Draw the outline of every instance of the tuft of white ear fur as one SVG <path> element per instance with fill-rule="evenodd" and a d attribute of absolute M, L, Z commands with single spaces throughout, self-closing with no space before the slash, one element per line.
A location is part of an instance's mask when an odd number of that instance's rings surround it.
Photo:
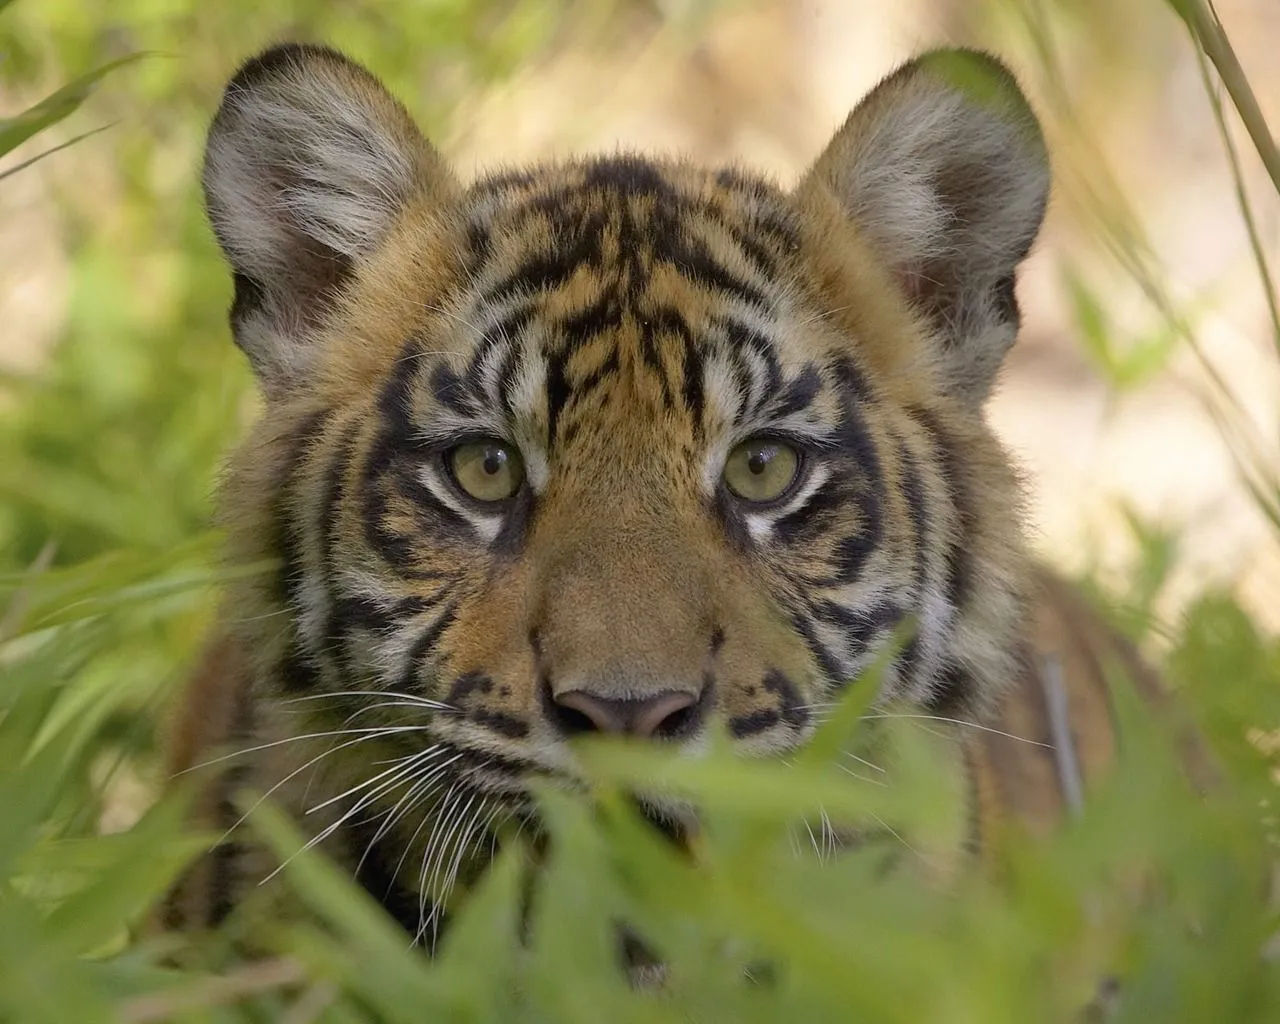
<path fill-rule="evenodd" d="M 234 272 L 237 289 L 231 320 L 237 342 L 246 352 L 269 393 L 296 377 L 312 358 L 310 336 L 357 265 L 380 246 L 406 204 L 418 194 L 446 193 L 451 179 L 440 158 L 418 130 L 408 113 L 369 72 L 336 52 L 322 47 L 289 44 L 272 48 L 245 64 L 230 82 L 209 133 L 203 177 L 207 211 L 217 237 Z"/>
<path fill-rule="evenodd" d="M 945 388 L 973 405 L 984 400 L 1018 328 L 1013 275 L 1041 227 L 1049 189 L 1049 162 L 1037 121 L 1010 72 L 990 55 L 964 50 L 941 50 L 921 55 L 886 78 L 856 107 L 799 187 L 832 190 L 857 229 L 887 261 L 904 292 L 933 326 Z"/>

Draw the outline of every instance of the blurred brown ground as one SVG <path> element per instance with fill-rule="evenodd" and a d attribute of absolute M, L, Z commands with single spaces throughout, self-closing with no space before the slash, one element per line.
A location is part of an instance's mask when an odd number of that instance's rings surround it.
<path fill-rule="evenodd" d="M 1105 258 L 1076 201 L 1080 186 L 1105 167 L 1131 201 L 1165 271 L 1166 286 L 1176 301 L 1194 308 L 1200 344 L 1251 416 L 1276 466 L 1280 356 L 1272 349 L 1263 296 L 1249 254 L 1225 160 L 1186 34 L 1161 2 L 1081 3 L 1080 23 L 1062 37 L 1063 83 L 1078 129 L 1055 117 L 1040 65 L 1007 5 L 949 0 L 800 0 L 710 5 L 692 0 L 664 0 L 665 29 L 639 19 L 633 38 L 608 45 L 571 39 L 554 56 L 473 99 L 457 112 L 451 137 L 438 140 L 468 175 L 498 164 L 621 146 L 759 166 L 785 183 L 796 177 L 859 97 L 898 61 L 927 46 L 963 42 L 998 50 L 1019 72 L 1047 123 L 1060 183 L 1047 228 L 1020 281 L 1025 328 L 991 411 L 992 419 L 1028 472 L 1038 543 L 1059 565 L 1121 571 L 1131 557 L 1132 542 L 1120 511 L 1122 505 L 1183 534 L 1183 558 L 1168 598 L 1168 612 L 1208 582 L 1231 582 L 1269 625 L 1280 626 L 1280 553 L 1267 526 L 1236 478 L 1231 457 L 1202 401 L 1205 375 L 1191 351 L 1181 345 L 1163 372 L 1134 392 L 1117 396 L 1094 370 L 1078 341 L 1060 280 L 1067 263 L 1081 270 L 1119 324 L 1119 342 L 1158 330 L 1159 321 L 1130 279 Z M 0 362 L 29 366 L 38 360 L 58 327 L 66 261 L 51 233 L 39 231 L 47 195 L 39 173 L 11 178 L 6 205 L 26 222 L 0 234 Z M 1218 8 L 1272 126 L 1280 125 L 1280 4 L 1273 0 L 1224 0 Z M 1268 256 L 1280 264 L 1280 208 L 1242 132 L 1236 131 Z"/>

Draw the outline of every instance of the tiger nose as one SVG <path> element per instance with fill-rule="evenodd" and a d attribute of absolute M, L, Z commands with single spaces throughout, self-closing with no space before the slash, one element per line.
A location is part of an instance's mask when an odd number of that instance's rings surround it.
<path fill-rule="evenodd" d="M 572 690 L 552 696 L 555 716 L 561 728 L 567 733 L 597 732 L 629 735 L 644 738 L 667 738 L 676 736 L 694 721 L 698 699 L 696 695 L 682 691 L 668 691 L 642 698 L 626 699 L 603 697 L 584 690 Z"/>

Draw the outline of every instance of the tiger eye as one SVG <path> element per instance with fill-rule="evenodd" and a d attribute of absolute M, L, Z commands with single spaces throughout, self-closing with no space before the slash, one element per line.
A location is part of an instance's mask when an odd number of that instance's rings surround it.
<path fill-rule="evenodd" d="M 796 479 L 800 466 L 800 457 L 793 447 L 777 440 L 749 440 L 734 448 L 727 459 L 723 473 L 724 483 L 734 495 L 746 501 L 761 503 L 775 500 L 784 494 Z"/>
<path fill-rule="evenodd" d="M 522 460 L 515 447 L 496 441 L 480 441 L 461 444 L 447 454 L 447 464 L 456 483 L 469 496 L 481 502 L 502 502 L 516 494 L 525 479 Z"/>

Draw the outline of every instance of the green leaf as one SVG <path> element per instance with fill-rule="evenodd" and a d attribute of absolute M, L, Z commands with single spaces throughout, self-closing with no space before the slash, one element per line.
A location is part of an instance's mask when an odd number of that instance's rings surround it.
<path fill-rule="evenodd" d="M 131 54 L 108 63 L 78 78 L 57 90 L 43 100 L 12 118 L 0 120 L 0 157 L 9 152 L 32 136 L 72 114 L 88 97 L 100 81 L 114 70 L 140 59 L 144 54 Z"/>
<path fill-rule="evenodd" d="M 491 1021 L 512 1019 L 513 999 L 517 990 L 516 968 L 520 941 L 521 900 L 526 878 L 525 853 L 519 844 L 513 843 L 502 851 L 449 927 L 436 960 L 439 976 L 448 983 L 452 996 L 451 1009 L 459 1020 Z"/>
<path fill-rule="evenodd" d="M 89 965 L 49 943 L 37 912 L 27 901 L 6 894 L 0 901 L 0 1010 L 0 1020 L 36 1024 L 61 1024 L 65 1022 L 107 1022 L 115 1018 L 105 994 L 96 985 Z"/>
<path fill-rule="evenodd" d="M 96 128 L 85 131 L 34 156 L 12 167 L 6 169 L 0 173 L 0 181 L 28 168 L 38 162 L 60 151 L 68 148 L 111 127 L 111 125 L 103 125 Z"/>
<path fill-rule="evenodd" d="M 209 847 L 208 836 L 178 836 L 187 811 L 189 794 L 175 788 L 128 832 L 114 838 L 108 849 L 110 855 L 91 883 L 50 912 L 47 923 L 50 938 L 63 948 L 82 954 L 98 949 L 117 936 L 127 927 L 137 922 L 172 883 L 193 856 Z"/>
<path fill-rule="evenodd" d="M 295 824 L 269 802 L 260 802 L 249 813 L 249 823 L 283 865 L 282 872 L 304 904 L 329 925 L 342 940 L 340 960 L 327 960 L 330 971 L 341 966 L 348 982 L 381 1009 L 392 1020 L 415 1024 L 423 1018 L 423 1008 L 447 1003 L 450 992 L 424 969 L 420 953 L 409 942 L 404 932 L 367 893 L 355 886 L 352 880 L 315 849 L 306 849 Z M 328 946 L 321 941 L 311 948 L 321 955 Z"/>
<path fill-rule="evenodd" d="M 619 968 L 621 948 L 618 924 L 621 909 L 617 885 L 611 874 L 605 845 L 583 802 L 549 789 L 539 793 L 539 806 L 551 839 L 552 854 L 536 894 L 531 941 L 533 953 L 526 982 L 542 1009 L 554 1020 L 592 1024 L 604 1015 L 616 1020 L 630 991 Z M 574 985 L 564 985 L 562 979 L 573 976 L 578 979 Z"/>

